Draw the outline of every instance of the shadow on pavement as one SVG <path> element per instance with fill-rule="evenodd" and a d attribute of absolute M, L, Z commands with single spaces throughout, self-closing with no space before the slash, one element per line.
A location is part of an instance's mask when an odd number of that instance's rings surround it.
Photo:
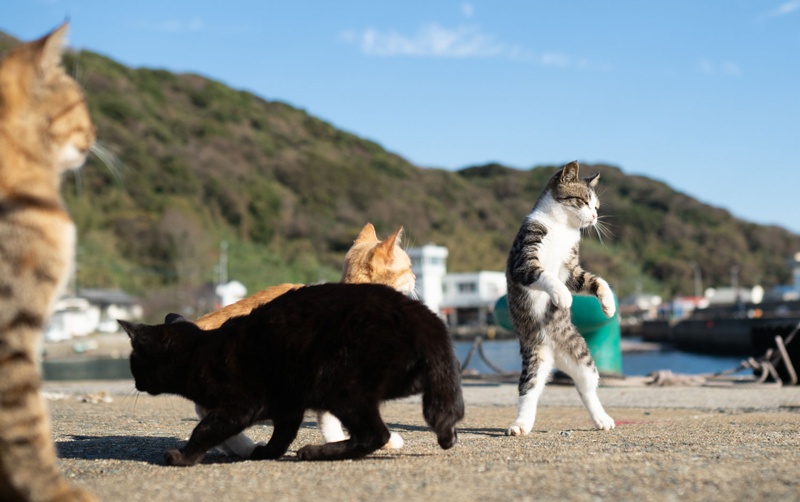
<path fill-rule="evenodd" d="M 143 462 L 155 465 L 164 465 L 164 454 L 167 450 L 183 447 L 187 442 L 176 438 L 144 436 L 86 436 L 74 435 L 71 441 L 60 441 L 56 442 L 59 458 L 91 460 L 126 460 Z M 226 455 L 216 451 L 209 451 L 199 464 L 211 464 L 239 462 L 244 460 L 238 457 Z M 281 460 L 291 460 L 285 456 Z"/>

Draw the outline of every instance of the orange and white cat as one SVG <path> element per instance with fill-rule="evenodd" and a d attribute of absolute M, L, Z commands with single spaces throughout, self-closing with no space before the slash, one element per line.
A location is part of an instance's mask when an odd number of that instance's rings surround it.
<path fill-rule="evenodd" d="M 400 246 L 402 227 L 383 241 L 378 240 L 373 224 L 367 223 L 361 231 L 345 257 L 341 282 L 354 284 L 365 283 L 383 284 L 409 295 L 413 294 L 415 287 L 415 277 L 411 270 L 411 260 Z M 269 302 L 288 291 L 301 287 L 304 285 L 287 283 L 265 289 L 247 298 L 197 319 L 194 323 L 204 330 L 217 329 L 229 319 L 250 313 L 254 308 Z M 321 412 L 317 415 L 320 429 L 326 443 L 347 440 L 340 421 L 328 412 Z M 227 453 L 249 458 L 256 444 L 242 433 L 227 440 L 217 447 Z M 402 437 L 393 432 L 385 447 L 395 449 L 403 447 Z M 205 417 L 206 411 L 197 405 L 196 412 L 200 418 Z"/>

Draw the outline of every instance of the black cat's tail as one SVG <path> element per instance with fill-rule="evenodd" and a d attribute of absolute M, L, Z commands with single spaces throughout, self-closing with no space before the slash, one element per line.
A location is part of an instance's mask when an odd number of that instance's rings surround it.
<path fill-rule="evenodd" d="M 423 414 L 426 421 L 437 435 L 439 445 L 444 449 L 448 449 L 455 445 L 457 438 L 455 424 L 464 417 L 464 404 L 461 387 L 460 366 L 452 347 L 446 329 L 442 323 L 441 329 L 446 343 L 443 343 L 429 355 L 426 385 L 423 391 Z"/>

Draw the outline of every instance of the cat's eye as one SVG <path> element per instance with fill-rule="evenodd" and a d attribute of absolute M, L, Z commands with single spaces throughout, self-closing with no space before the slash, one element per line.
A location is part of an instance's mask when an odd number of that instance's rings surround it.
<path fill-rule="evenodd" d="M 563 197 L 558 200 L 571 200 L 571 199 L 575 200 L 579 202 L 579 205 L 587 205 L 588 207 L 588 203 L 584 198 L 576 196 L 566 196 L 568 197 Z"/>

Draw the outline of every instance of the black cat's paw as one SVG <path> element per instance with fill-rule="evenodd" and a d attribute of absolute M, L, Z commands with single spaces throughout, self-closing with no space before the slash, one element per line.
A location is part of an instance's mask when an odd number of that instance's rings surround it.
<path fill-rule="evenodd" d="M 282 456 L 285 451 L 279 451 L 266 445 L 262 446 L 258 446 L 254 449 L 249 458 L 251 460 L 273 460 L 278 458 Z"/>
<path fill-rule="evenodd" d="M 438 442 L 441 448 L 446 449 L 450 449 L 456 444 L 457 440 L 457 432 L 454 426 L 449 432 L 438 436 Z"/>
<path fill-rule="evenodd" d="M 197 462 L 193 462 L 188 459 L 179 449 L 175 449 L 165 451 L 164 459 L 167 466 L 194 466 Z"/>
<path fill-rule="evenodd" d="M 298 450 L 297 455 L 298 460 L 307 461 L 319 460 L 323 458 L 322 453 L 322 446 L 316 445 L 306 445 Z"/>

